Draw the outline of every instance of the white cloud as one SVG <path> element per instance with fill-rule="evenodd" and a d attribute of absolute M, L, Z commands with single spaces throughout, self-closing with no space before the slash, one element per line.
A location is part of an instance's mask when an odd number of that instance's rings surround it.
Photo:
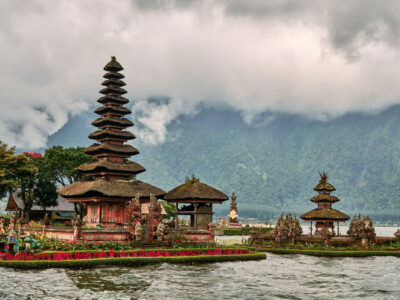
<path fill-rule="evenodd" d="M 146 127 L 138 135 L 150 143 L 163 142 L 167 135 L 166 126 L 181 114 L 195 113 L 200 105 L 230 107 L 241 112 L 247 121 L 263 111 L 298 113 L 321 119 L 338 116 L 350 111 L 375 111 L 399 102 L 400 86 L 396 83 L 400 73 L 400 53 L 398 49 L 399 5 L 395 1 L 376 4 L 370 1 L 352 1 L 348 3 L 309 1 L 275 1 L 269 4 L 264 1 L 127 1 L 66 1 L 2 1 L 0 5 L 0 92 L 2 114 L 0 121 L 0 139 L 12 145 L 34 148 L 45 146 L 48 135 L 58 131 L 68 120 L 69 115 L 85 110 L 98 98 L 103 72 L 101 68 L 114 54 L 125 68 L 128 98 L 137 100 L 135 108 L 139 114 L 133 116 Z M 159 96 L 167 97 L 169 102 L 144 102 L 149 98 Z"/>

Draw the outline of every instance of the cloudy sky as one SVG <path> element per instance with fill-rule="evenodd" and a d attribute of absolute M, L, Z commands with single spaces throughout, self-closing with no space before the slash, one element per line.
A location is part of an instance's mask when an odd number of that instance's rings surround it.
<path fill-rule="evenodd" d="M 146 129 L 140 133 L 150 143 L 163 142 L 167 135 L 166 126 L 181 114 L 196 114 L 200 107 L 230 108 L 240 112 L 247 123 L 264 111 L 297 113 L 320 119 L 333 118 L 352 111 L 374 112 L 400 102 L 400 1 L 316 1 L 214 0 L 196 1 L 174 0 L 50 1 L 0 0 L 0 98 L 1 104 L 0 139 L 8 144 L 31 149 L 45 146 L 47 137 L 61 128 L 72 115 L 94 108 L 101 85 L 104 66 L 114 54 L 124 67 L 129 99 L 134 100 L 135 119 L 143 124 Z"/>

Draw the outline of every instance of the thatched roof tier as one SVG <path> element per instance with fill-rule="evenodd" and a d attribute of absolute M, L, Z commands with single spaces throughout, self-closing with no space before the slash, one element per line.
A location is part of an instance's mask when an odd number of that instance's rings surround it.
<path fill-rule="evenodd" d="M 101 93 L 106 95 L 107 94 L 126 94 L 127 92 L 126 90 L 117 86 L 111 86 L 111 85 L 99 91 Z"/>
<path fill-rule="evenodd" d="M 93 154 L 106 153 L 125 154 L 131 156 L 129 155 L 134 155 L 139 154 L 139 151 L 134 147 L 130 145 L 116 145 L 109 143 L 105 143 L 97 144 L 95 143 L 88 147 L 84 150 L 85 153 L 93 155 Z"/>
<path fill-rule="evenodd" d="M 108 129 L 104 129 L 102 130 L 96 131 L 90 134 L 89 137 L 89 138 L 97 140 L 109 137 L 123 140 L 128 140 L 135 139 L 135 137 L 131 132 L 127 131 L 115 131 Z"/>
<path fill-rule="evenodd" d="M 222 192 L 208 185 L 201 182 L 197 179 L 192 180 L 188 180 L 183 184 L 169 191 L 166 195 L 164 199 L 171 202 L 188 202 L 186 203 L 195 202 L 216 202 L 220 203 L 224 201 L 228 200 L 228 196 Z"/>
<path fill-rule="evenodd" d="M 301 215 L 301 218 L 306 221 L 315 221 L 319 220 L 336 221 L 345 221 L 351 218 L 347 215 L 335 209 L 329 208 L 317 208 Z"/>
<path fill-rule="evenodd" d="M 115 118 L 108 116 L 105 117 L 96 119 L 96 120 L 91 123 L 94 126 L 113 125 L 121 126 L 124 127 L 128 127 L 133 126 L 133 123 L 129 120 L 125 118 Z"/>
<path fill-rule="evenodd" d="M 139 164 L 135 162 L 130 161 L 120 162 L 111 161 L 107 159 L 102 159 L 104 160 L 98 160 L 85 163 L 81 165 L 76 169 L 83 172 L 104 171 L 102 170 L 119 171 L 134 174 L 138 174 L 145 171 L 145 168 Z"/>
<path fill-rule="evenodd" d="M 133 198 L 138 193 L 140 193 L 141 198 L 149 198 L 151 194 L 158 198 L 165 195 L 165 191 L 147 183 L 137 180 L 118 180 L 98 179 L 93 181 L 86 181 L 76 182 L 66 187 L 64 187 L 58 190 L 59 194 L 66 198 L 74 198 L 94 196 L 122 197 Z"/>
<path fill-rule="evenodd" d="M 120 115 L 126 115 L 131 113 L 131 112 L 128 108 L 122 107 L 120 107 L 108 105 L 107 106 L 103 106 L 96 109 L 94 112 L 100 115 L 107 114 L 105 113 L 110 113 Z"/>
<path fill-rule="evenodd" d="M 324 172 L 325 173 L 320 173 L 320 177 L 321 177 L 319 182 L 314 188 L 315 191 L 326 191 L 331 192 L 336 190 L 334 187 L 334 186 L 327 182 L 327 178 L 328 178 L 327 174 Z"/>
<path fill-rule="evenodd" d="M 311 201 L 316 203 L 323 202 L 327 202 L 334 203 L 340 201 L 340 199 L 334 196 L 326 194 L 322 194 L 315 196 L 311 198 Z"/>
<path fill-rule="evenodd" d="M 116 78 L 111 78 L 109 79 L 108 79 L 103 82 L 102 83 L 103 86 L 114 85 L 121 86 L 125 86 L 126 84 L 125 82 Z"/>
<path fill-rule="evenodd" d="M 104 68 L 105 71 L 115 71 L 117 72 L 123 70 L 123 68 L 119 62 L 118 62 L 114 56 L 112 56 L 111 59 L 111 61 L 106 64 Z"/>
<path fill-rule="evenodd" d="M 105 96 L 100 98 L 96 101 L 102 104 L 109 103 L 114 103 L 118 105 L 123 105 L 129 103 L 129 101 L 127 98 L 117 95 L 107 95 Z"/>
<path fill-rule="evenodd" d="M 126 77 L 122 74 L 115 72 L 109 72 L 102 76 L 107 79 L 122 79 Z"/>

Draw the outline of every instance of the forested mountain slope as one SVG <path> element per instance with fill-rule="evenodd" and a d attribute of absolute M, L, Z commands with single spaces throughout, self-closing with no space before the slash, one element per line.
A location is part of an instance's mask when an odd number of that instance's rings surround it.
<path fill-rule="evenodd" d="M 328 181 L 336 187 L 335 195 L 342 200 L 334 206 L 351 216 L 356 212 L 368 213 L 378 220 L 383 221 L 400 222 L 400 106 L 395 106 L 378 114 L 350 114 L 327 122 L 313 121 L 294 115 L 266 115 L 253 125 L 246 125 L 237 112 L 227 111 L 204 110 L 194 117 L 188 116 L 182 117 L 168 127 L 169 135 L 165 143 L 154 145 L 145 145 L 139 139 L 132 141 L 141 153 L 133 158 L 146 167 L 147 171 L 139 176 L 139 178 L 168 190 L 183 182 L 186 176 L 194 174 L 204 182 L 212 185 L 230 195 L 232 191 L 236 192 L 240 216 L 253 217 L 268 220 L 275 219 L 281 211 L 292 211 L 300 214 L 314 208 L 315 204 L 308 200 L 316 194 L 313 190 L 319 179 L 318 171 L 326 171 L 329 177 Z M 74 118 L 62 129 L 49 139 L 49 146 L 56 144 L 67 146 L 86 146 L 92 143 L 86 136 L 92 129 L 89 124 L 95 117 L 89 114 L 84 116 Z M 216 215 L 227 215 L 228 202 L 221 206 L 216 206 Z"/>

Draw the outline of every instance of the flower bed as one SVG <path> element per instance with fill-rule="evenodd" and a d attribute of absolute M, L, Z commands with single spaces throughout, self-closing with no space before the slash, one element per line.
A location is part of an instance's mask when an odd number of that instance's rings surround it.
<path fill-rule="evenodd" d="M 40 268 L 63 267 L 77 267 L 81 268 L 99 265 L 132 265 L 167 262 L 174 263 L 199 263 L 225 261 L 265 259 L 266 257 L 265 253 L 255 253 L 250 250 L 238 248 L 232 249 L 227 248 L 225 249 L 216 248 L 214 249 L 184 249 L 150 250 L 94 251 L 51 252 L 45 252 L 36 254 L 18 253 L 16 255 L 4 254 L 4 260 L 0 261 L 0 266 L 4 267 L 23 268 Z"/>

